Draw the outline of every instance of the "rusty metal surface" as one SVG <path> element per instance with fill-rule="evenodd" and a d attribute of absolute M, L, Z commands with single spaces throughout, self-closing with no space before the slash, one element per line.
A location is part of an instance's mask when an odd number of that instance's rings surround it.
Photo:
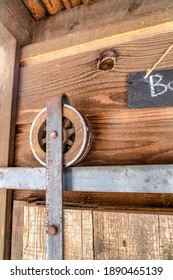
<path fill-rule="evenodd" d="M 63 114 L 62 109 L 62 96 L 53 96 L 48 99 L 47 110 L 46 140 L 46 260 L 63 260 L 63 174 L 62 170 L 63 166 L 63 156 L 62 133 L 62 118 Z"/>
<path fill-rule="evenodd" d="M 22 0 L 25 5 L 35 20 L 40 20 L 46 17 L 47 16 L 56 14 L 61 11 L 64 10 L 68 10 L 74 7 L 78 6 L 82 4 L 87 4 L 94 0 Z"/>

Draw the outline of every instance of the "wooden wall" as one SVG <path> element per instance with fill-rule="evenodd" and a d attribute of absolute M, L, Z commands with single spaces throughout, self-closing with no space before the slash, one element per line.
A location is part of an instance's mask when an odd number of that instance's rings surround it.
<path fill-rule="evenodd" d="M 172 249 L 173 245 L 172 231 L 173 225 L 173 216 L 168 214 L 158 213 L 145 213 L 123 212 L 117 212 L 113 210 L 101 209 L 94 205 L 92 208 L 66 208 L 64 212 L 64 245 L 65 259 L 72 260 L 143 260 L 168 260 L 173 259 Z M 12 259 L 39 260 L 45 259 L 45 225 L 46 213 L 44 205 L 23 205 L 23 202 L 15 201 L 14 208 L 17 214 L 13 221 Z M 24 217 L 21 221 L 21 216 Z M 18 249 L 16 252 L 16 245 Z"/>
<path fill-rule="evenodd" d="M 15 166 L 40 166 L 34 158 L 29 147 L 29 133 L 31 125 L 36 115 L 45 107 L 48 96 L 64 92 L 69 96 L 72 105 L 78 109 L 88 117 L 92 128 L 92 144 L 90 152 L 80 165 L 119 165 L 152 164 L 167 164 L 173 162 L 173 144 L 171 140 L 173 135 L 173 111 L 172 107 L 136 110 L 127 108 L 127 81 L 128 73 L 145 71 L 153 65 L 171 43 L 173 29 L 171 20 L 173 15 L 172 2 L 165 0 L 166 13 L 165 8 L 161 13 L 161 1 L 141 1 L 146 8 L 141 10 L 141 14 L 136 8 L 132 11 L 137 13 L 136 17 L 129 16 L 125 20 L 112 22 L 107 26 L 89 30 L 87 28 L 74 33 L 69 41 L 68 35 L 32 44 L 23 48 L 22 47 L 18 104 L 16 128 Z M 147 194 L 139 198 L 122 194 L 120 198 L 105 196 L 109 204 L 112 198 L 114 203 L 120 207 L 137 205 L 140 200 L 141 207 L 160 207 L 173 207 L 172 195 L 160 195 L 152 196 Z M 101 54 L 110 48 L 116 55 L 115 69 L 106 72 L 97 70 L 97 64 Z M 76 194 L 66 195 L 67 202 L 78 202 L 86 200 L 87 202 L 100 201 L 102 195 Z M 172 59 L 173 53 L 172 50 L 159 65 L 157 69 L 167 69 L 172 68 Z M 34 195 L 36 193 L 14 192 L 14 198 L 21 198 L 28 195 Z M 156 10 L 150 10 L 146 4 L 151 5 L 158 3 Z M 39 196 L 44 197 L 44 193 L 40 192 Z M 50 35 L 55 34 L 51 28 Z M 115 12 L 115 18 L 120 14 Z M 122 10 L 127 7 L 122 5 Z M 94 38 L 95 34 L 99 35 Z"/>
<path fill-rule="evenodd" d="M 83 17 L 90 10 L 82 23 L 76 24 L 75 21 L 81 10 L 73 10 L 72 15 L 76 14 L 74 23 L 72 17 L 67 23 L 67 28 L 63 28 L 64 21 L 59 29 L 53 27 L 58 25 L 58 16 L 39 24 L 34 34 L 34 43 L 22 48 L 16 130 L 15 153 L 15 166 L 24 167 L 30 166 L 34 167 L 39 165 L 32 155 L 29 145 L 29 133 L 31 125 L 36 115 L 45 107 L 48 96 L 65 92 L 69 97 L 72 105 L 83 112 L 89 119 L 92 129 L 92 144 L 90 152 L 80 165 L 109 165 L 168 164 L 173 162 L 173 144 L 171 140 L 173 136 L 173 108 L 141 109 L 139 110 L 129 109 L 127 105 L 127 78 L 129 73 L 148 70 L 158 59 L 172 42 L 173 27 L 172 23 L 173 13 L 172 1 L 130 1 L 123 1 L 122 6 L 117 5 L 115 10 L 111 14 L 113 1 L 102 1 L 104 7 L 111 7 L 107 11 L 103 8 L 103 15 L 99 25 L 98 21 L 99 17 L 94 21 L 95 14 L 94 3 L 86 8 L 81 8 Z M 121 194 L 77 193 L 67 192 L 64 197 L 65 202 L 73 206 L 78 203 L 90 204 L 89 208 L 83 209 L 80 204 L 80 209 L 66 209 L 65 214 L 66 227 L 65 231 L 66 245 L 66 259 L 172 259 L 172 230 L 172 219 L 173 195 L 163 194 L 154 195 L 148 194 Z M 45 206 L 25 205 L 22 220 L 20 214 L 13 217 L 14 226 L 20 224 L 24 225 L 24 231 L 23 238 L 18 238 L 13 232 L 13 249 L 17 243 L 20 248 L 20 258 L 29 259 L 44 258 L 45 250 L 44 246 Z M 97 70 L 97 63 L 103 51 L 112 49 L 116 55 L 115 69 L 107 72 Z M 38 197 L 45 200 L 45 192 L 19 191 L 13 191 L 13 199 L 24 199 L 24 197 Z M 172 69 L 173 50 L 171 51 L 159 65 L 157 69 Z M 76 228 L 80 231 L 80 242 L 75 240 Z M 106 211 L 99 205 L 113 207 Z M 147 211 L 152 211 L 152 213 L 143 214 L 139 211 Z M 89 237 L 90 242 L 86 252 L 86 245 Z M 115 212 L 115 209 L 123 211 L 123 213 Z M 33 234 L 37 237 L 33 243 Z M 19 229 L 17 236 L 22 233 Z M 64 20 L 68 15 L 64 13 Z M 140 213 L 129 212 L 134 210 Z M 18 205 L 20 213 L 22 208 Z M 88 14 L 92 14 L 91 20 Z M 28 224 L 32 225 L 30 230 Z"/>

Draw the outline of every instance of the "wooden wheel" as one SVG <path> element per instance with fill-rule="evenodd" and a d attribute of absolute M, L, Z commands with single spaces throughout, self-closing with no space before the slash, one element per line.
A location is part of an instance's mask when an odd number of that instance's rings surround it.
<path fill-rule="evenodd" d="M 89 123 L 87 119 L 76 109 L 69 105 L 65 104 L 63 107 L 63 142 L 64 166 L 68 167 L 74 165 L 79 162 L 85 157 L 89 150 L 91 142 L 91 131 Z M 30 134 L 30 145 L 32 152 L 35 157 L 42 165 L 46 166 L 46 119 L 47 113 L 46 108 L 40 112 L 35 119 L 31 127 Z"/>

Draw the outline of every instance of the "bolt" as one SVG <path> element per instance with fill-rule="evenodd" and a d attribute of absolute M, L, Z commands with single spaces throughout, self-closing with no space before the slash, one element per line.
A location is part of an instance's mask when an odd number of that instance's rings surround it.
<path fill-rule="evenodd" d="M 50 133 L 50 137 L 53 139 L 55 139 L 58 135 L 57 131 L 53 131 Z"/>
<path fill-rule="evenodd" d="M 57 234 L 58 230 L 58 228 L 54 225 L 52 225 L 48 227 L 48 234 L 53 236 Z"/>

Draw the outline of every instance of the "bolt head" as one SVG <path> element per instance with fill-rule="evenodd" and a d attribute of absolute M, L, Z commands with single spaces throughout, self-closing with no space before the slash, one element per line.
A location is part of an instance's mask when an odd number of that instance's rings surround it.
<path fill-rule="evenodd" d="M 58 135 L 57 131 L 53 131 L 50 133 L 50 137 L 53 139 L 55 139 Z"/>
<path fill-rule="evenodd" d="M 57 234 L 58 230 L 58 228 L 54 225 L 52 225 L 48 227 L 48 234 L 53 236 Z"/>

